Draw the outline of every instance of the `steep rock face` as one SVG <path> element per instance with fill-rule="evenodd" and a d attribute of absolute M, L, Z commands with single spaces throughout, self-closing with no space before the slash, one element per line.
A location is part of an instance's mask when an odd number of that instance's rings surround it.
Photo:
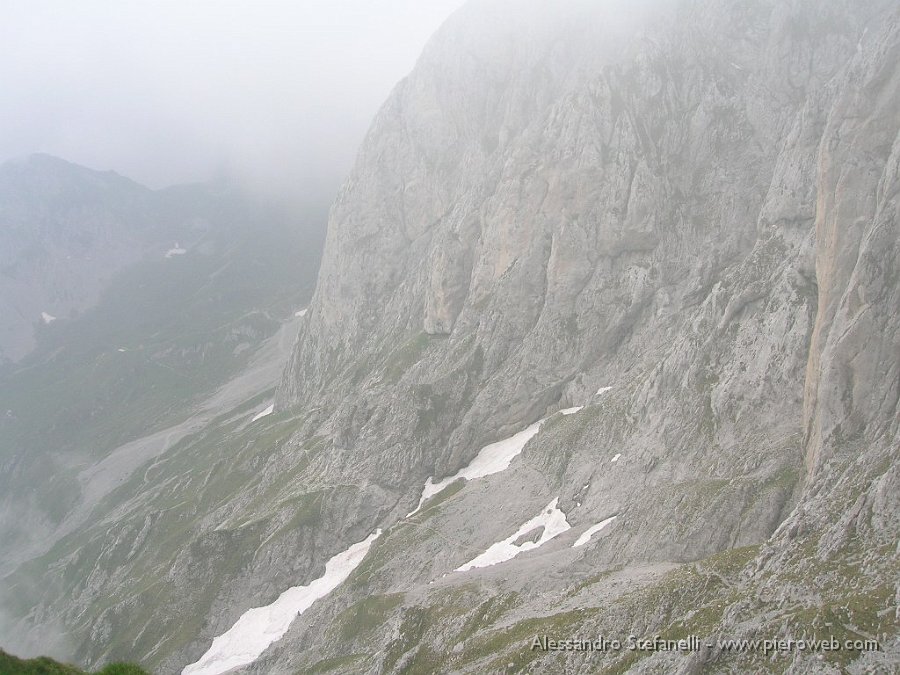
<path fill-rule="evenodd" d="M 809 566 L 790 555 L 796 535 L 837 521 L 866 522 L 864 536 L 831 547 L 877 581 L 859 593 L 880 595 L 897 569 L 896 552 L 855 559 L 868 545 L 879 551 L 897 536 L 896 503 L 891 498 L 897 447 L 896 109 L 896 14 L 888 3 L 753 2 L 736 5 L 684 2 L 624 26 L 610 26 L 617 8 L 567 4 L 574 25 L 524 11 L 486 42 L 479 39 L 490 12 L 516 14 L 503 3 L 472 4 L 447 25 L 380 114 L 333 213 L 320 286 L 280 391 L 279 408 L 335 408 L 333 466 L 389 484 L 401 495 L 427 475 L 446 476 L 468 462 L 478 447 L 559 407 L 594 403 L 596 417 L 575 438 L 541 434 L 530 447 L 531 465 L 490 483 L 497 496 L 482 492 L 455 515 L 486 524 L 460 538 L 487 546 L 516 522 L 494 527 L 491 516 L 521 491 L 533 491 L 532 509 L 558 490 L 571 521 L 619 514 L 617 528 L 591 554 L 598 565 L 694 560 L 736 547 L 758 545 L 775 532 L 779 580 Z M 423 582 L 464 561 L 462 552 L 438 563 L 411 555 L 380 580 L 385 594 L 406 588 L 410 556 L 422 564 L 415 578 Z M 387 386 L 397 344 L 421 332 L 415 356 Z M 813 574 L 807 593 L 821 597 L 833 576 Z M 625 463 L 602 471 L 598 462 L 619 452 Z M 463 521 L 448 515 L 443 533 L 457 533 Z M 299 625 L 291 645 L 311 638 Z M 444 654 L 446 634 L 428 647 Z M 880 624 L 894 650 L 892 623 Z M 609 384 L 614 390 L 597 399 L 592 392 Z M 767 583 L 763 570 L 745 588 Z M 436 92 L 452 93 L 437 111 Z"/>
<path fill-rule="evenodd" d="M 818 313 L 812 339 L 807 377 L 805 421 L 809 445 L 807 463 L 813 472 L 833 452 L 839 452 L 842 442 L 834 443 L 836 437 L 845 441 L 866 435 L 870 440 L 896 435 L 900 345 L 896 268 L 898 235 L 897 170 L 898 163 L 897 112 L 900 78 L 896 68 L 898 49 L 896 31 L 886 35 L 872 47 L 874 54 L 856 57 L 844 80 L 845 87 L 830 111 L 824 132 L 818 166 L 816 224 L 817 253 Z"/>
<path fill-rule="evenodd" d="M 553 18 L 538 4 L 519 12 L 502 3 L 473 3 L 450 21 L 381 111 L 360 153 L 359 162 L 334 206 L 319 287 L 279 394 L 279 409 L 335 410 L 331 421 L 320 420 L 335 436 L 334 462 L 355 476 L 374 474 L 403 494 L 430 474 L 448 475 L 470 460 L 480 446 L 559 407 L 588 402 L 596 389 L 609 384 L 628 406 L 633 429 L 619 438 L 645 457 L 646 467 L 678 457 L 678 475 L 732 476 L 737 458 L 752 457 L 776 474 L 804 455 L 800 417 L 808 346 L 817 314 L 816 247 L 810 227 L 820 210 L 811 181 L 830 82 L 852 56 L 868 22 L 886 4 L 749 3 L 727 7 L 714 3 L 670 3 L 644 14 L 574 2 Z"/>
<path fill-rule="evenodd" d="M 547 654 L 526 647 L 534 635 L 779 635 L 834 626 L 838 606 L 853 608 L 841 621 L 881 637 L 888 658 L 896 659 L 897 391 L 896 11 L 890 2 L 714 1 L 541 3 L 494 0 L 469 4 L 448 22 L 380 112 L 333 210 L 317 291 L 277 394 L 275 413 L 254 424 L 239 410 L 145 468 L 124 500 L 103 505 L 83 532 L 51 553 L 15 578 L 18 596 L 40 598 L 26 625 L 62 618 L 79 640 L 78 656 L 87 663 L 127 655 L 172 673 L 200 656 L 243 612 L 321 574 L 325 560 L 380 527 L 386 530 L 355 575 L 308 611 L 247 671 L 506 672 L 509 666 L 576 673 L 598 663 L 653 672 L 698 668 L 714 658 L 725 672 L 754 672 L 768 663 L 757 654 L 628 655 Z M 450 487 L 411 518 L 426 479 L 453 475 L 490 442 L 505 438 L 546 416 L 543 426 L 505 471 Z M 573 530 L 495 569 L 454 572 L 527 522 L 556 498 Z M 584 547 L 571 546 L 588 527 L 615 518 Z M 816 654 L 796 658 L 797 673 L 821 667 Z M 48 587 L 25 592 L 29 575 Z"/>

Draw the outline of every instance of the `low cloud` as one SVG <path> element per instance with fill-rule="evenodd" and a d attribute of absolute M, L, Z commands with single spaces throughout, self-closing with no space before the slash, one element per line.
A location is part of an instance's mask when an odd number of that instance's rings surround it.
<path fill-rule="evenodd" d="M 0 78 L 4 91 L 0 106 L 0 160 L 41 151 L 98 169 L 113 169 L 154 187 L 227 175 L 267 189 L 306 193 L 333 188 L 348 170 L 369 121 L 394 84 L 410 70 L 427 39 L 463 0 L 309 0 L 299 3 L 288 0 L 175 2 L 115 3 L 93 0 L 77 3 L 37 0 L 5 7 L 0 32 Z"/>

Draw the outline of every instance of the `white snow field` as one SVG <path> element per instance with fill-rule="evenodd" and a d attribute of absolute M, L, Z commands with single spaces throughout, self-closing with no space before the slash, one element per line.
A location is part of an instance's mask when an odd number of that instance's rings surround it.
<path fill-rule="evenodd" d="M 576 413 L 583 409 L 584 406 L 578 406 L 560 410 L 559 412 L 564 415 L 571 415 Z"/>
<path fill-rule="evenodd" d="M 615 463 L 620 459 L 621 455 L 621 453 L 618 453 L 611 459 L 611 463 Z"/>
<path fill-rule="evenodd" d="M 419 511 L 425 502 L 458 479 L 463 478 L 470 480 L 498 473 L 508 468 L 511 462 L 524 448 L 528 441 L 538 433 L 542 425 L 550 416 L 532 424 L 511 437 L 501 440 L 483 447 L 469 464 L 452 475 L 434 483 L 431 476 L 426 481 L 417 507 L 405 517 L 410 517 Z M 574 414 L 581 410 L 584 406 L 579 406 L 558 411 L 564 415 Z"/>
<path fill-rule="evenodd" d="M 48 325 L 52 322 L 56 320 L 56 317 L 46 312 L 42 312 L 41 315 L 43 322 Z"/>
<path fill-rule="evenodd" d="M 250 422 L 254 422 L 260 419 L 273 413 L 274 409 L 274 403 L 255 415 Z"/>
<path fill-rule="evenodd" d="M 558 496 L 537 516 L 524 523 L 514 534 L 507 538 L 490 546 L 486 551 L 467 563 L 454 570 L 461 573 L 474 568 L 486 567 L 507 561 L 525 551 L 536 549 L 557 536 L 570 529 L 565 513 L 558 509 Z M 518 545 L 514 543 L 517 539 L 539 527 L 544 527 L 538 541 L 526 541 Z"/>
<path fill-rule="evenodd" d="M 594 396 L 599 396 L 603 394 L 612 389 L 612 387 L 610 386 L 605 386 L 598 389 Z"/>
<path fill-rule="evenodd" d="M 296 312 L 295 312 L 294 316 L 299 318 L 305 316 L 309 308 L 305 308 Z"/>
<path fill-rule="evenodd" d="M 347 549 L 331 558 L 327 563 L 324 575 L 305 586 L 292 587 L 280 595 L 278 599 L 270 605 L 251 609 L 244 613 L 230 629 L 214 639 L 211 647 L 199 660 L 185 667 L 181 675 L 219 675 L 239 666 L 250 664 L 260 656 L 268 646 L 282 637 L 296 617 L 310 607 L 317 599 L 322 598 L 343 582 L 365 557 L 371 545 L 381 534 L 380 528 L 364 540 L 352 545 Z"/>
<path fill-rule="evenodd" d="M 573 548 L 582 546 L 588 543 L 594 534 L 598 533 L 615 520 L 617 516 L 612 516 L 592 526 L 583 532 L 573 544 Z"/>
<path fill-rule="evenodd" d="M 418 512 L 427 500 L 458 479 L 463 478 L 470 480 L 498 473 L 508 468 L 513 458 L 519 454 L 530 439 L 538 433 L 544 420 L 540 420 L 514 435 L 483 447 L 469 465 L 461 469 L 454 474 L 441 480 L 436 483 L 432 482 L 432 476 L 427 479 L 417 507 L 406 516 L 409 517 Z"/>
<path fill-rule="evenodd" d="M 183 255 L 187 252 L 186 249 L 180 247 L 179 243 L 176 241 L 174 247 L 168 250 L 165 255 L 167 259 L 177 255 Z"/>

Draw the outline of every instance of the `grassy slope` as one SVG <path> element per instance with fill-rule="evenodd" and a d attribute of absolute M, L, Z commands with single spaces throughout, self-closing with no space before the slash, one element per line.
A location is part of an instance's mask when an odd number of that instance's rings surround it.
<path fill-rule="evenodd" d="M 31 659 L 20 659 L 0 649 L 0 675 L 88 675 L 85 671 L 70 665 L 61 663 L 46 657 Z M 147 675 L 146 671 L 135 665 L 123 663 L 115 663 L 108 665 L 98 672 L 98 675 Z"/>
<path fill-rule="evenodd" d="M 321 214 L 315 211 L 290 217 L 262 208 L 228 204 L 210 213 L 208 229 L 199 240 L 187 244 L 188 254 L 167 259 L 161 254 L 118 274 L 97 306 L 78 317 L 63 318 L 41 330 L 38 348 L 25 362 L 0 370 L 0 468 L 0 497 L 23 513 L 36 509 L 50 522 L 61 520 L 78 498 L 78 485 L 68 465 L 95 462 L 124 442 L 183 420 L 192 404 L 205 398 L 242 369 L 258 345 L 311 296 L 321 249 Z M 13 516 L 0 534 L 0 540 L 13 547 L 26 532 Z M 0 672 L 40 672 L 3 669 L 14 667 L 5 663 Z M 90 536 L 72 545 L 79 551 Z M 22 600 L 30 607 L 34 597 Z"/>
<path fill-rule="evenodd" d="M 61 519 L 78 497 L 77 488 L 68 478 L 72 463 L 93 463 L 124 442 L 182 420 L 187 407 L 214 391 L 243 367 L 256 346 L 277 329 L 284 317 L 311 295 L 320 253 L 320 234 L 314 226 L 323 216 L 314 210 L 296 217 L 232 199 L 223 199 L 222 204 L 197 206 L 208 214 L 209 228 L 184 256 L 150 258 L 118 275 L 96 307 L 79 317 L 58 321 L 40 331 L 38 349 L 24 362 L 0 371 L 0 464 L 15 468 L 0 477 L 0 488 L 12 493 L 24 486 L 38 486 L 34 501 L 52 522 Z M 178 194 L 176 200 L 203 199 L 201 195 Z"/>

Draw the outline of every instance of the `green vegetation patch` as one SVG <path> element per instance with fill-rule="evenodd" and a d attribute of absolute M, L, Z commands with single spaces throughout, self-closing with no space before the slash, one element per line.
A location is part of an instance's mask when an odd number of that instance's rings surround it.
<path fill-rule="evenodd" d="M 362 660 L 368 658 L 369 654 L 354 654 L 350 655 L 325 659 L 318 661 L 309 667 L 297 672 L 297 675 L 318 675 L 326 673 L 338 673 L 343 674 L 348 672 L 351 668 Z"/>
<path fill-rule="evenodd" d="M 472 663 L 488 658 L 492 659 L 485 670 L 491 672 L 505 668 L 512 672 L 520 672 L 527 669 L 528 665 L 548 653 L 538 650 L 533 650 L 528 647 L 535 636 L 544 635 L 555 637 L 570 635 L 576 633 L 579 626 L 596 614 L 596 610 L 580 609 L 546 616 L 526 619 L 508 627 L 501 628 L 475 636 L 462 655 L 461 663 Z"/>
<path fill-rule="evenodd" d="M 371 633 L 385 623 L 391 611 L 401 603 L 404 597 L 402 593 L 384 595 L 374 595 L 366 598 L 344 610 L 339 614 L 334 623 L 338 626 L 337 631 L 341 640 L 346 641 L 358 639 Z"/>
<path fill-rule="evenodd" d="M 364 590 L 370 588 L 378 572 L 392 561 L 398 559 L 408 547 L 415 543 L 417 535 L 421 534 L 419 530 L 405 523 L 401 525 L 396 525 L 388 530 L 373 543 L 368 553 L 359 566 L 353 571 L 345 582 L 346 587 Z"/>
<path fill-rule="evenodd" d="M 30 659 L 20 659 L 0 649 L 0 675 L 89 675 L 87 672 L 74 666 L 58 662 L 52 659 L 45 657 Z M 148 675 L 147 671 L 135 665 L 126 663 L 115 663 L 105 666 L 102 670 L 97 671 L 97 675 Z"/>
<path fill-rule="evenodd" d="M 435 598 L 435 604 L 423 607 L 410 607 L 403 610 L 397 636 L 386 648 L 383 667 L 386 672 L 402 661 L 404 674 L 446 672 L 495 654 L 490 651 L 497 646 L 494 641 L 499 635 L 501 643 L 510 629 L 491 630 L 503 617 L 520 604 L 520 597 L 514 593 L 488 597 L 475 585 L 469 584 Z M 446 644 L 452 651 L 436 651 L 434 644 Z"/>
<path fill-rule="evenodd" d="M 445 502 L 461 491 L 467 481 L 461 478 L 454 481 L 429 499 L 426 502 L 422 510 L 412 517 L 411 522 L 416 523 L 420 523 L 425 521 L 438 512 L 438 507 Z"/>

